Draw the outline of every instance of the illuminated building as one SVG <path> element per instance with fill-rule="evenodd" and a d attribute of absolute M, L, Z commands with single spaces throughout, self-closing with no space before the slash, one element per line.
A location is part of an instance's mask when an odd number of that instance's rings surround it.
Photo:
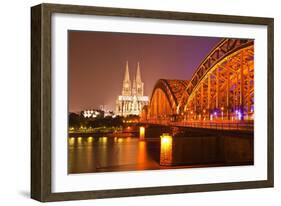
<path fill-rule="evenodd" d="M 116 101 L 116 115 L 124 116 L 133 115 L 139 115 L 143 107 L 144 106 L 148 104 L 149 100 L 148 96 L 144 96 L 144 84 L 141 79 L 140 66 L 138 62 L 137 67 L 136 75 L 132 82 L 130 79 L 128 62 L 126 62 L 126 66 L 124 78 L 122 88 L 122 95 L 119 95 Z"/>
<path fill-rule="evenodd" d="M 101 115 L 101 111 L 92 109 L 90 109 L 82 111 L 82 115 L 86 118 L 93 118 L 97 117 Z"/>
<path fill-rule="evenodd" d="M 109 116 L 114 118 L 116 116 L 113 112 L 113 111 L 106 110 L 102 108 L 100 110 L 94 109 L 90 109 L 84 110 L 80 113 L 86 118 L 92 118 L 101 117 L 105 117 Z"/>

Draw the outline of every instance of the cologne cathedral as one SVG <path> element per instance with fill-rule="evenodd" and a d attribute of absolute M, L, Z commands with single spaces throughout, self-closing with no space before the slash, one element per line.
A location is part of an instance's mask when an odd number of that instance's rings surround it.
<path fill-rule="evenodd" d="M 149 100 L 148 96 L 144 96 L 144 84 L 141 79 L 141 76 L 139 63 L 137 64 L 137 68 L 136 75 L 133 79 L 133 81 L 130 80 L 129 69 L 128 62 L 126 62 L 126 67 L 125 72 L 122 89 L 122 95 L 119 95 L 116 101 L 116 115 L 124 116 L 133 115 L 138 115 L 140 114 L 143 107 L 144 106 L 148 104 Z"/>

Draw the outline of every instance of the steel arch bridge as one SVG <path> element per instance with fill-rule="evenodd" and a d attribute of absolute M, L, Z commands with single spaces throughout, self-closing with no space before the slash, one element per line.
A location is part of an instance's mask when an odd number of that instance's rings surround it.
<path fill-rule="evenodd" d="M 170 119 L 175 113 L 176 115 L 178 105 L 181 100 L 182 94 L 184 93 L 189 82 L 185 80 L 173 80 L 161 79 L 159 80 L 158 80 L 153 90 L 149 106 L 149 116 L 150 120 L 154 119 L 155 120 L 165 120 Z"/>
<path fill-rule="evenodd" d="M 247 39 L 224 39 L 211 51 L 197 68 L 194 73 L 190 81 L 186 80 L 169 80 L 159 79 L 153 90 L 147 112 L 147 119 L 151 121 L 177 121 L 182 122 L 186 121 L 217 120 L 249 120 L 253 119 L 254 111 L 254 41 Z"/>

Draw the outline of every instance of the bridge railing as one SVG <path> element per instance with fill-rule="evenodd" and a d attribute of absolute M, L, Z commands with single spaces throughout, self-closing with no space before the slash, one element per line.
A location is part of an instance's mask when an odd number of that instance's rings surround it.
<path fill-rule="evenodd" d="M 221 130 L 234 130 L 253 131 L 254 129 L 254 125 L 253 121 L 227 121 L 229 120 L 221 121 L 199 121 L 179 122 L 175 122 L 156 120 L 149 120 L 151 121 L 147 121 L 147 123 L 164 125 L 167 126 L 180 126 L 184 127 L 201 128 L 205 128 Z"/>

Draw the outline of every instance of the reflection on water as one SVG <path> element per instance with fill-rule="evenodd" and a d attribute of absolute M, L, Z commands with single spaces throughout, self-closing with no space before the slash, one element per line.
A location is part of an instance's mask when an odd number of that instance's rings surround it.
<path fill-rule="evenodd" d="M 171 136 L 168 134 L 164 134 L 159 138 L 161 138 L 161 142 L 160 157 L 160 165 L 171 165 L 172 163 L 172 136 Z"/>
<path fill-rule="evenodd" d="M 140 141 L 138 145 L 138 156 L 137 154 L 138 160 L 138 169 L 140 170 L 144 170 L 146 165 L 145 165 L 147 157 L 146 148 L 146 142 L 142 141 Z"/>
<path fill-rule="evenodd" d="M 147 152 L 147 141 L 140 141 L 140 139 L 135 137 L 102 137 L 73 137 L 69 138 L 68 153 L 68 163 L 69 173 L 97 172 L 105 171 L 126 170 L 135 170 L 152 169 L 156 167 L 159 167 L 157 163 Z"/>
<path fill-rule="evenodd" d="M 102 136 L 98 137 L 94 136 L 90 136 L 84 137 L 72 134 L 68 141 L 68 173 L 81 173 L 100 172 L 117 171 L 140 170 L 159 169 L 176 168 L 205 166 L 238 165 L 253 164 L 253 137 L 202 136 L 198 137 L 173 137 L 168 134 L 164 134 L 159 138 L 147 138 L 135 137 L 130 136 L 126 137 Z M 143 137 L 146 134 L 143 129 Z"/>
<path fill-rule="evenodd" d="M 70 137 L 69 140 L 69 145 L 73 145 L 75 141 L 75 138 L 74 137 Z"/>
<path fill-rule="evenodd" d="M 92 138 L 91 136 L 87 138 L 88 143 L 92 143 L 93 141 L 93 136 Z"/>
<path fill-rule="evenodd" d="M 101 137 L 98 139 L 100 143 L 105 144 L 107 143 L 107 137 Z"/>

